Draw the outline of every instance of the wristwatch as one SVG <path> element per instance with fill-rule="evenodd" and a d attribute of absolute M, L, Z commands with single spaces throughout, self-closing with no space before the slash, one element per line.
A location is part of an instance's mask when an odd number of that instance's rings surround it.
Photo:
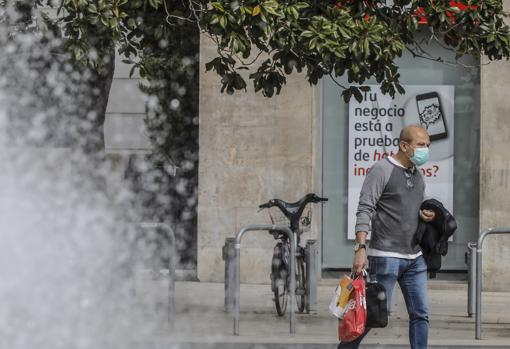
<path fill-rule="evenodd" d="M 366 249 L 366 244 L 364 244 L 356 243 L 354 248 L 354 252 L 356 252 L 360 250 L 362 248 Z"/>

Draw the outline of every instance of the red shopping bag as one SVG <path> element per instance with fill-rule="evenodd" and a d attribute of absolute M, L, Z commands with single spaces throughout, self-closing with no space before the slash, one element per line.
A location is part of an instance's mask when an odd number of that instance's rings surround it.
<path fill-rule="evenodd" d="M 363 334 L 365 330 L 367 316 L 366 303 L 366 297 L 365 282 L 362 274 L 358 274 L 354 279 L 352 283 L 354 289 L 351 293 L 346 308 L 347 308 L 342 320 L 339 320 L 338 329 L 339 340 L 343 342 L 351 342 Z"/>

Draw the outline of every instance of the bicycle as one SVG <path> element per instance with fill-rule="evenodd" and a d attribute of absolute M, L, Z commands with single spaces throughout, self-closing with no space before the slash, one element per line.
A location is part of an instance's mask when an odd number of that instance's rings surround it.
<path fill-rule="evenodd" d="M 304 312 L 306 301 L 306 288 L 307 280 L 305 254 L 305 249 L 300 244 L 300 236 L 303 232 L 302 227 L 306 228 L 311 226 L 311 209 L 309 208 L 307 214 L 302 217 L 303 212 L 306 206 L 310 203 L 317 203 L 329 200 L 326 198 L 322 198 L 313 193 L 309 193 L 299 200 L 293 203 L 289 203 L 279 199 L 271 199 L 266 203 L 259 206 L 260 211 L 267 208 L 272 224 L 288 224 L 295 237 L 296 245 L 296 292 L 295 290 L 297 309 L 300 313 Z M 290 243 L 288 238 L 284 233 L 274 230 L 269 231 L 278 242 L 274 248 L 271 266 L 271 287 L 274 294 L 274 300 L 276 309 L 279 316 L 283 316 L 286 312 L 288 295 L 288 291 L 290 283 Z M 271 210 L 271 208 L 276 208 L 279 210 Z"/>

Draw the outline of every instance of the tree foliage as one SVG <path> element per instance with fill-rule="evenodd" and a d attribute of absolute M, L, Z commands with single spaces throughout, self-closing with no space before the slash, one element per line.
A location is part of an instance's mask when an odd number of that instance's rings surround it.
<path fill-rule="evenodd" d="M 431 57 L 427 52 L 427 43 L 415 40 L 419 31 L 428 30 L 430 41 L 436 41 L 446 48 L 455 52 L 457 59 L 468 54 L 477 56 L 484 55 L 491 60 L 509 59 L 510 51 L 510 30 L 504 21 L 507 15 L 500 0 L 465 0 L 461 1 L 433 0 L 320 0 L 213 0 L 93 0 L 64 0 L 59 5 L 59 22 L 64 25 L 69 48 L 76 58 L 95 66 L 101 63 L 99 52 L 107 47 L 119 46 L 121 52 L 134 62 L 143 76 L 158 70 L 157 65 L 162 63 L 150 56 L 158 49 L 146 48 L 144 38 L 150 30 L 155 39 L 165 40 L 180 26 L 187 24 L 196 25 L 202 33 L 211 37 L 217 45 L 219 55 L 206 64 L 206 69 L 215 71 L 221 76 L 222 90 L 230 93 L 247 88 L 247 80 L 251 80 L 255 89 L 270 97 L 281 91 L 288 75 L 295 71 L 305 71 L 309 84 L 316 84 L 324 75 L 336 78 L 346 75 L 350 84 L 360 85 L 372 77 L 381 85 L 382 91 L 391 95 L 403 91 L 396 59 L 407 50 L 417 57 L 442 61 L 441 57 Z M 343 98 L 361 97 L 359 89 L 344 85 Z M 160 13 L 164 16 L 149 17 L 147 13 Z"/>
<path fill-rule="evenodd" d="M 285 76 L 295 71 L 306 71 L 306 77 L 311 84 L 316 84 L 325 74 L 335 78 L 346 75 L 350 83 L 362 85 L 367 79 L 374 78 L 381 84 L 381 90 L 393 96 L 397 92 L 404 92 L 399 82 L 400 76 L 395 60 L 407 50 L 416 56 L 441 61 L 441 57 L 431 57 L 426 50 L 426 43 L 418 42 L 416 38 L 419 30 L 429 30 L 429 40 L 436 40 L 444 47 L 455 52 L 457 59 L 467 54 L 478 56 L 485 55 L 491 60 L 508 59 L 510 52 L 510 31 L 504 20 L 507 16 L 500 0 L 477 1 L 468 0 L 460 2 L 427 0 L 417 1 L 396 0 L 392 6 L 388 1 L 368 0 L 301 1 L 250 0 L 240 1 L 216 0 L 203 16 L 206 32 L 210 33 L 219 45 L 218 57 L 207 64 L 207 68 L 214 70 L 223 77 L 223 87 L 229 93 L 245 88 L 246 84 L 239 71 L 249 66 L 244 60 L 251 56 L 254 48 L 268 56 L 250 76 L 256 89 L 268 96 L 278 93 L 285 82 Z M 344 86 L 343 96 L 347 101 L 353 94 L 358 99 L 362 99 L 358 88 Z"/>
<path fill-rule="evenodd" d="M 182 264 L 194 263 L 195 256 L 196 216 L 198 172 L 198 66 L 199 32 L 196 23 L 177 18 L 174 24 L 167 21 L 168 14 L 161 2 L 137 1 L 56 1 L 30 0 L 8 1 L 0 0 L 0 24 L 5 21 L 9 30 L 5 33 L 0 31 L 0 51 L 16 42 L 24 43 L 24 32 L 31 41 L 30 56 L 19 59 L 34 62 L 34 69 L 17 70 L 5 65 L 9 77 L 23 80 L 13 85 L 33 85 L 28 94 L 34 101 L 28 110 L 25 106 L 22 113 L 11 113 L 18 116 L 14 123 L 30 131 L 39 115 L 45 115 L 45 124 L 39 127 L 47 137 L 32 145 L 39 146 L 77 146 L 95 155 L 99 160 L 104 158 L 103 127 L 114 67 L 114 53 L 118 50 L 126 63 L 133 64 L 132 75 L 138 70 L 142 78 L 140 87 L 147 96 L 146 122 L 153 148 L 153 152 L 143 155 L 131 155 L 124 175 L 134 194 L 124 199 L 126 221 L 163 221 L 171 224 L 175 231 Z M 53 94 L 46 83 L 53 70 L 59 72 L 58 78 L 67 76 L 69 80 L 58 84 L 73 90 L 63 98 L 62 94 Z M 83 130 L 80 125 L 89 125 L 91 111 L 95 112 L 94 127 Z M 180 5 L 180 15 L 187 9 L 176 0 L 172 5 L 175 12 Z M 12 56 L 22 58 L 22 48 L 15 47 Z M 72 135 L 77 142 L 67 142 L 69 130 L 73 130 Z M 56 132 L 56 126 L 67 129 L 63 132 Z M 66 134 L 64 142 L 57 135 Z M 7 36 L 5 42 L 1 40 L 3 33 Z M 36 84 L 30 80 L 37 75 Z M 25 98 L 19 102 L 26 104 Z"/>

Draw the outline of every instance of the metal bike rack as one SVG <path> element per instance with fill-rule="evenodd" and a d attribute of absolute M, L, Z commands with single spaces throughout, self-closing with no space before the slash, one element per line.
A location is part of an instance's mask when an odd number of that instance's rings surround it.
<path fill-rule="evenodd" d="M 465 256 L 465 261 L 467 265 L 468 270 L 468 274 L 467 278 L 468 286 L 467 309 L 468 317 L 472 317 L 475 312 L 475 296 L 476 274 L 476 243 L 470 242 L 466 245 L 468 249 Z"/>
<path fill-rule="evenodd" d="M 289 227 L 285 225 L 275 225 L 265 224 L 263 225 L 247 225 L 242 227 L 237 234 L 235 240 L 235 284 L 234 307 L 234 335 L 239 336 L 240 299 L 240 254 L 241 240 L 244 234 L 249 231 L 262 231 L 273 230 L 280 231 L 286 234 L 289 239 L 291 247 L 291 253 L 290 257 L 291 261 L 290 266 L 290 288 L 289 292 L 290 302 L 290 333 L 295 334 L 295 291 L 296 287 L 295 270 L 296 240 L 293 233 Z"/>
<path fill-rule="evenodd" d="M 224 289 L 225 293 L 224 302 L 225 311 L 229 313 L 233 311 L 234 307 L 235 285 L 235 238 L 226 238 L 225 244 L 222 251 L 222 258 L 225 263 Z"/>
<path fill-rule="evenodd" d="M 317 240 L 308 240 L 305 249 L 306 271 L 307 278 L 306 291 L 306 305 L 305 305 L 307 313 L 312 314 L 316 314 L 318 311 L 318 274 L 319 252 L 319 244 Z"/>
<path fill-rule="evenodd" d="M 171 325 L 173 322 L 173 316 L 175 309 L 175 280 L 176 258 L 176 242 L 175 235 L 174 231 L 168 224 L 159 222 L 143 222 L 138 224 L 138 227 L 142 229 L 163 229 L 166 233 L 169 240 L 169 248 L 168 252 L 169 262 L 168 266 L 169 270 L 168 303 L 168 320 Z"/>
<path fill-rule="evenodd" d="M 481 339 L 481 328 L 482 288 L 482 251 L 484 239 L 489 235 L 496 234 L 510 234 L 510 228 L 491 228 L 484 230 L 480 233 L 476 247 L 476 312 L 475 339 Z"/>

